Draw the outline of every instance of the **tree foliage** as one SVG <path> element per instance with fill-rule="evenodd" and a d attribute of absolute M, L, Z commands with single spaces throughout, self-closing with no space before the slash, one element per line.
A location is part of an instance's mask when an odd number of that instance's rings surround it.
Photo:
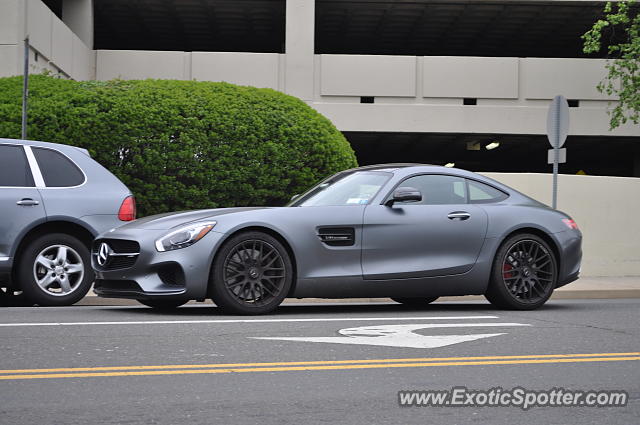
<path fill-rule="evenodd" d="M 166 80 L 79 82 L 32 75 L 30 85 L 28 134 L 30 139 L 87 147 L 93 157 L 121 179 L 137 196 L 139 209 L 142 215 L 185 209 L 256 205 L 283 205 L 294 193 L 299 193 L 327 175 L 357 165 L 354 153 L 344 136 L 324 117 L 300 100 L 270 89 L 260 89 L 223 83 Z M 20 130 L 22 77 L 0 78 L 0 137 L 20 138 Z"/>
<path fill-rule="evenodd" d="M 600 92 L 619 97 L 619 102 L 610 112 L 610 127 L 613 129 L 629 121 L 637 125 L 640 121 L 640 9 L 635 0 L 614 2 L 609 2 L 605 5 L 603 18 L 594 23 L 593 27 L 581 37 L 584 41 L 583 52 L 588 53 L 598 53 L 605 47 L 607 55 L 610 59 L 607 64 L 608 76 L 596 86 Z"/>

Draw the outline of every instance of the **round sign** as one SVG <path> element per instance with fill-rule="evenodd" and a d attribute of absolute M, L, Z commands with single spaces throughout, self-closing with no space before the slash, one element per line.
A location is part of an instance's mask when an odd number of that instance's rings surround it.
<path fill-rule="evenodd" d="M 553 147 L 561 148 L 565 143 L 569 129 L 569 108 L 567 100 L 564 96 L 560 95 L 559 96 L 555 96 L 549 108 L 547 118 L 547 134 L 550 145 Z"/>

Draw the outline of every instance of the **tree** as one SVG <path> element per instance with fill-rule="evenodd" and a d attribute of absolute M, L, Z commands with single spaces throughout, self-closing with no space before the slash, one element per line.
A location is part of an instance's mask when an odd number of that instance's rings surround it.
<path fill-rule="evenodd" d="M 628 122 L 640 123 L 640 8 L 635 0 L 624 0 L 615 3 L 609 2 L 605 5 L 603 18 L 595 22 L 592 28 L 581 37 L 584 41 L 583 51 L 588 54 L 601 52 L 606 47 L 606 56 L 610 59 L 607 64 L 608 75 L 597 86 L 599 91 L 608 95 L 614 95 L 619 98 L 619 102 L 610 112 L 610 128 L 613 129 Z"/>
<path fill-rule="evenodd" d="M 88 149 L 93 157 L 121 179 L 137 197 L 140 215 L 145 215 L 178 210 L 238 206 L 279 206 L 328 175 L 358 165 L 350 144 L 329 120 L 297 98 L 269 89 L 239 86 L 226 83 L 166 80 L 125 81 L 121 80 L 79 82 L 33 75 L 30 84 L 28 133 L 31 139 L 80 146 Z M 22 77 L 0 78 L 0 137 L 20 138 Z"/>

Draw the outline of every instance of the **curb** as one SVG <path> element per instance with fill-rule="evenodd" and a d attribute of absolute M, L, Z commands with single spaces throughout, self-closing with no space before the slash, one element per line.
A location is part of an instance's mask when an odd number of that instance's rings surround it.
<path fill-rule="evenodd" d="M 640 298 L 640 289 L 621 289 L 619 290 L 563 290 L 555 291 L 550 299 L 554 300 L 581 299 L 615 299 Z M 389 298 L 359 298 L 337 299 L 309 298 L 298 299 L 292 298 L 286 298 L 283 304 L 315 304 L 366 303 L 370 304 L 391 303 L 396 303 Z M 90 295 L 79 301 L 75 306 L 142 306 L 137 301 L 129 299 L 105 298 Z M 437 302 L 456 302 L 463 303 L 469 301 L 484 301 L 485 297 L 476 295 L 468 296 L 446 297 L 439 298 Z M 213 304 L 209 299 L 203 303 L 192 301 L 188 303 L 198 305 Z"/>

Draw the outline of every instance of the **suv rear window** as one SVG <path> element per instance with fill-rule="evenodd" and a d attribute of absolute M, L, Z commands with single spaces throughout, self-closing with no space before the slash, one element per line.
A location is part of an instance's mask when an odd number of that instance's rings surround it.
<path fill-rule="evenodd" d="M 81 185 L 85 180 L 84 175 L 78 167 L 64 155 L 54 150 L 43 148 L 31 148 L 37 161 L 46 186 L 49 187 L 69 187 Z"/>
<path fill-rule="evenodd" d="M 34 181 L 22 146 L 10 145 L 0 145 L 0 186 L 9 187 L 34 187 Z"/>

